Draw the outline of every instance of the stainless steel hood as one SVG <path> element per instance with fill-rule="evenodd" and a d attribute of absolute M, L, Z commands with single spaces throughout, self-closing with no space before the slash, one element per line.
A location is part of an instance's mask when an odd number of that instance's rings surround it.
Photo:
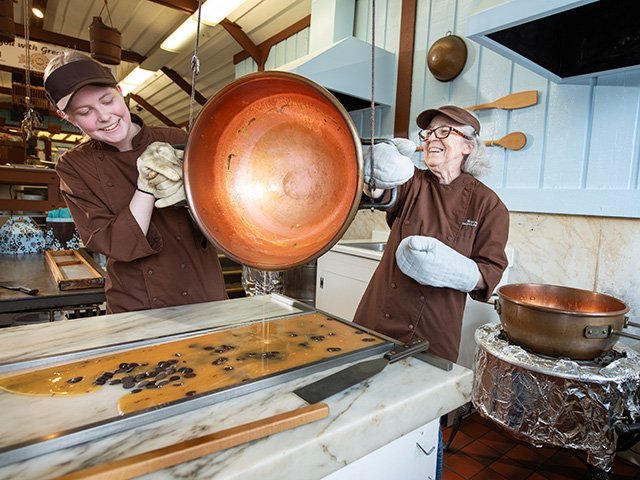
<path fill-rule="evenodd" d="M 335 93 L 361 100 L 371 101 L 371 69 L 372 45 L 353 36 L 353 31 L 355 12 L 355 0 L 313 0 L 312 5 L 309 45 L 309 54 L 279 67 L 278 69 L 302 75 L 316 82 Z M 376 104 L 391 106 L 395 100 L 396 68 L 396 54 L 376 47 L 375 52 L 375 73 L 374 96 Z"/>
<path fill-rule="evenodd" d="M 636 0 L 485 0 L 468 19 L 466 36 L 470 39 L 557 83 L 568 83 L 606 74 L 640 69 L 640 28 L 636 25 L 640 14 L 640 2 Z"/>

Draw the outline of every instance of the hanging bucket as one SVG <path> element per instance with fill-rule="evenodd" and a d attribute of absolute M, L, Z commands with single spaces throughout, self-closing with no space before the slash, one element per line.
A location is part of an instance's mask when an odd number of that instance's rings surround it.
<path fill-rule="evenodd" d="M 15 37 L 14 16 L 14 4 L 13 0 L 0 0 L 0 41 L 5 42 L 13 42 Z"/>
<path fill-rule="evenodd" d="M 101 17 L 94 17 L 93 21 L 89 27 L 90 39 L 90 49 L 92 58 L 102 63 L 112 65 L 119 65 L 121 60 L 121 50 L 122 36 L 120 31 L 115 28 L 110 27 L 103 23 Z"/>

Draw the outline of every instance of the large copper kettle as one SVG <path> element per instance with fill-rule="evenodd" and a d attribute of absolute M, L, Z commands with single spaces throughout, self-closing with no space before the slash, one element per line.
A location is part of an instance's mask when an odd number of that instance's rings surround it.
<path fill-rule="evenodd" d="M 343 235 L 357 211 L 363 185 L 363 157 L 359 137 L 348 113 L 330 92 L 307 78 L 286 72 L 270 71 L 248 75 L 231 83 L 206 103 L 194 124 L 185 150 L 184 173 L 186 195 L 194 220 L 217 249 L 241 264 L 263 270 L 284 270 L 310 262 L 330 249 Z"/>

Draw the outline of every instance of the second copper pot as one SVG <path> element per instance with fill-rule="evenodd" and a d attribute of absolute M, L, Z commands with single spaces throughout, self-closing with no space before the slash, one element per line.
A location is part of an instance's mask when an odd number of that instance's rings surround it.
<path fill-rule="evenodd" d="M 596 292 L 560 286 L 539 284 L 509 284 L 497 288 L 498 299 L 495 306 L 506 334 L 511 341 L 534 352 L 555 357 L 567 357 L 578 360 L 591 360 L 608 352 L 618 340 L 621 330 L 625 327 L 629 308 L 625 303 L 613 297 Z"/>

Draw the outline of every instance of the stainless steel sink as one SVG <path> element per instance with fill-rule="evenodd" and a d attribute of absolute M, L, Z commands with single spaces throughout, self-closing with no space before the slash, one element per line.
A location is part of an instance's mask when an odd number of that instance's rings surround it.
<path fill-rule="evenodd" d="M 345 243 L 344 246 L 346 246 L 365 249 L 375 251 L 384 251 L 387 242 L 363 242 L 361 243 Z"/>

